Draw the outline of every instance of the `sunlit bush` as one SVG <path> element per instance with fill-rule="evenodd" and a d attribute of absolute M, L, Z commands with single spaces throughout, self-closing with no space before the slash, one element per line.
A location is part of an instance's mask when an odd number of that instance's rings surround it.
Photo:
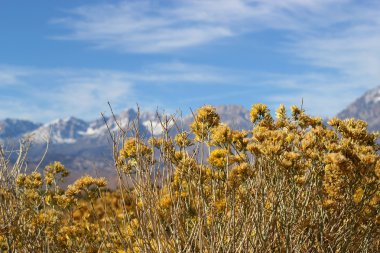
<path fill-rule="evenodd" d="M 380 157 L 378 153 L 377 133 L 369 133 L 365 122 L 352 119 L 341 120 L 336 118 L 330 120 L 326 126 L 320 118 L 307 116 L 301 107 L 292 106 L 289 117 L 284 106 L 280 106 L 274 119 L 266 105 L 258 104 L 253 106 L 250 113 L 252 124 L 251 131 L 231 129 L 221 121 L 213 106 L 205 106 L 197 110 L 189 131 L 184 131 L 179 128 L 178 120 L 171 118 L 162 119 L 162 128 L 166 130 L 160 137 L 142 138 L 136 126 L 120 131 L 120 138 L 114 138 L 114 157 L 119 186 L 113 191 L 106 190 L 105 179 L 84 176 L 66 189 L 60 189 L 59 182 L 69 174 L 62 164 L 56 162 L 46 167 L 42 174 L 38 172 L 21 173 L 23 165 L 19 163 L 10 168 L 3 158 L 0 175 L 0 246 L 4 252 L 380 252 Z"/>

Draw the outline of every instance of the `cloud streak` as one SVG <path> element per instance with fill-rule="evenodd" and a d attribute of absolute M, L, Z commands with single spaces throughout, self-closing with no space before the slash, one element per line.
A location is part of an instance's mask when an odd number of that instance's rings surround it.
<path fill-rule="evenodd" d="M 13 117 L 42 121 L 51 120 L 60 117 L 65 117 L 73 115 L 80 117 L 85 117 L 91 115 L 95 118 L 104 109 L 104 105 L 108 100 L 118 102 L 122 96 L 126 96 L 130 94 L 130 84 L 124 80 L 120 80 L 110 72 L 106 79 L 97 73 L 84 73 L 79 70 L 70 70 L 58 71 L 54 69 L 29 69 L 26 75 L 15 75 L 11 85 L 1 86 L 0 118 Z M 13 72 L 12 67 L 8 67 L 9 72 Z M 94 114 L 95 110 L 98 113 Z"/>
<path fill-rule="evenodd" d="M 141 1 L 119 1 L 115 3 L 85 5 L 69 11 L 66 17 L 53 20 L 67 29 L 67 34 L 55 37 L 61 39 L 85 41 L 93 44 L 96 48 L 115 49 L 123 52 L 142 53 L 156 53 L 168 52 L 211 43 L 217 40 L 265 30 L 284 31 L 286 35 L 279 50 L 288 53 L 292 61 L 300 61 L 309 65 L 336 70 L 347 75 L 363 76 L 368 74 L 379 80 L 380 70 L 380 2 L 367 0 L 359 3 L 353 0 L 286 0 L 282 1 L 264 0 L 220 0 L 216 3 L 212 0 L 186 0 L 170 1 L 166 4 L 161 4 L 148 0 Z"/>
<path fill-rule="evenodd" d="M 170 86 L 178 88 L 193 85 L 222 85 L 234 79 L 226 75 L 222 76 L 220 70 L 206 66 L 187 65 L 182 63 L 169 63 L 152 65 L 135 72 L 116 70 L 92 69 L 50 69 L 8 66 L 0 66 L 0 118 L 11 117 L 19 117 L 41 121 L 52 120 L 59 117 L 75 116 L 90 119 L 99 116 L 100 112 L 107 110 L 108 100 L 118 110 L 136 106 L 136 103 L 154 107 L 163 102 L 155 93 L 150 91 L 153 87 L 157 90 Z M 165 94 L 161 94 L 164 99 Z M 145 102 L 143 97 L 147 98 Z"/>
<path fill-rule="evenodd" d="M 134 106 L 135 102 L 148 101 L 153 106 L 182 107 L 181 102 L 200 104 L 204 102 L 212 103 L 221 101 L 241 103 L 266 102 L 274 106 L 280 103 L 300 104 L 302 97 L 310 113 L 331 116 L 337 113 L 367 89 L 379 85 L 380 75 L 380 2 L 367 0 L 360 2 L 352 0 L 220 0 L 186 0 L 168 1 L 164 4 L 151 0 L 109 2 L 105 4 L 89 4 L 64 12 L 63 17 L 51 21 L 67 30 L 56 39 L 84 41 L 97 48 L 117 50 L 128 53 L 160 53 L 185 52 L 190 47 L 205 45 L 211 46 L 217 41 L 248 34 L 249 40 L 255 41 L 255 33 L 260 31 L 281 32 L 274 51 L 283 53 L 283 62 L 297 68 L 298 74 L 291 74 L 285 70 L 276 72 L 263 69 L 261 73 L 249 71 L 249 65 L 243 70 L 218 67 L 219 62 L 211 62 L 216 66 L 180 63 L 176 62 L 146 66 L 134 71 L 83 69 L 37 69 L 0 66 L 0 86 L 3 91 L 19 86 L 18 91 L 25 93 L 26 101 L 18 100 L 4 92 L 0 95 L 3 105 L 13 100 L 19 101 L 15 108 L 25 108 L 29 113 L 18 113 L 31 118 L 36 108 L 49 104 L 40 119 L 56 117 L 59 110 L 67 114 L 74 112 L 79 116 L 96 114 L 104 110 L 106 101 L 111 100 L 116 107 Z M 166 102 L 165 93 L 171 94 Z M 196 94 L 195 89 L 199 89 L 202 94 Z"/>
<path fill-rule="evenodd" d="M 269 0 L 220 0 L 216 2 L 212 0 L 187 0 L 169 1 L 165 4 L 160 4 L 154 1 L 144 0 L 142 1 L 119 1 L 115 3 L 85 5 L 69 11 L 66 17 L 53 21 L 67 28 L 67 33 L 59 38 L 70 40 L 86 41 L 98 48 L 111 49 L 132 53 L 159 53 L 183 50 L 189 47 L 211 44 L 218 40 L 266 30 L 281 31 L 285 33 L 276 50 L 285 53 L 289 64 L 298 64 L 312 68 L 310 72 L 302 75 L 319 75 L 321 79 L 331 78 L 328 83 L 335 83 L 342 87 L 344 81 L 347 89 L 363 91 L 379 84 L 380 74 L 380 2 L 368 0 L 359 2 L 352 0 L 287 0 L 281 1 Z M 284 83 L 289 83 L 293 80 L 284 79 Z M 320 83 L 310 83 L 311 87 Z"/>
<path fill-rule="evenodd" d="M 239 70 L 231 70 L 203 65 L 190 65 L 177 62 L 171 63 L 151 65 L 134 72 L 115 70 L 87 69 L 44 69 L 6 66 L 0 67 L 4 76 L 7 71 L 14 76 L 11 85 L 1 86 L 0 103 L 0 118 L 11 117 L 25 118 L 44 122 L 63 117 L 74 116 L 89 119 L 99 116 L 101 112 L 107 111 L 107 102 L 110 101 L 116 111 L 120 111 L 128 107 L 134 107 L 138 102 L 144 109 L 154 109 L 158 107 L 169 110 L 193 108 L 205 104 L 241 104 L 248 107 L 253 103 L 262 102 L 269 104 L 273 110 L 281 103 L 288 105 L 296 104 L 300 105 L 303 98 L 305 107 L 309 113 L 325 116 L 332 116 L 342 108 L 342 103 L 349 103 L 357 95 L 353 81 L 345 78 L 333 80 L 332 75 L 323 75 L 310 73 L 297 75 L 254 72 Z M 335 94 L 340 94 L 339 100 Z M 351 85 L 350 89 L 344 88 Z"/>
<path fill-rule="evenodd" d="M 69 11 L 66 17 L 54 19 L 52 22 L 63 26 L 69 30 L 68 34 L 54 37 L 59 39 L 87 41 L 99 48 L 109 48 L 129 52 L 149 53 L 156 52 L 166 52 L 209 43 L 217 40 L 264 29 L 278 29 L 294 31 L 306 30 L 312 25 L 324 25 L 309 17 L 329 9 L 335 4 L 342 1 L 291 0 L 281 1 L 253 0 L 220 0 L 216 2 L 212 0 L 187 0 L 169 1 L 165 4 L 159 4 L 153 1 L 144 0 L 142 1 L 120 1 L 116 3 L 85 5 Z"/>

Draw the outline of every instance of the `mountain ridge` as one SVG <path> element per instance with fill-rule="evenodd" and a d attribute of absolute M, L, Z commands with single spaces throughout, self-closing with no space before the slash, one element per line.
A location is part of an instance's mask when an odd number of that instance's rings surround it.
<path fill-rule="evenodd" d="M 101 117 L 88 121 L 73 117 L 59 119 L 43 124 L 26 120 L 12 119 L 0 120 L 0 142 L 6 140 L 15 141 L 21 138 L 32 138 L 32 148 L 30 152 L 28 163 L 37 165 L 49 140 L 49 148 L 44 161 L 43 166 L 53 161 L 58 160 L 62 162 L 73 172 L 71 180 L 83 174 L 90 174 L 98 176 L 105 176 L 111 183 L 116 177 L 112 155 L 112 134 L 119 132 L 121 127 L 126 132 L 130 129 L 136 127 L 135 123 L 138 116 L 138 128 L 140 134 L 145 137 L 158 136 L 164 132 L 161 120 L 165 121 L 165 114 L 158 111 L 145 111 L 139 112 L 132 108 L 128 108 L 115 115 Z M 380 86 L 366 92 L 338 114 L 338 118 L 357 118 L 367 121 L 369 130 L 380 130 Z M 249 115 L 249 110 L 239 105 L 220 105 L 215 107 L 220 116 L 222 121 L 234 129 L 242 129 L 249 130 L 252 126 Z M 190 113 L 182 117 L 175 117 L 178 125 L 168 124 L 173 129 L 168 133 L 173 135 L 177 132 L 177 128 L 188 131 L 194 116 Z"/>
<path fill-rule="evenodd" d="M 103 137 L 109 134 L 109 131 L 117 131 L 120 127 L 124 129 L 131 127 L 133 121 L 137 119 L 138 111 L 132 108 L 128 108 L 111 117 L 98 118 L 88 121 L 78 118 L 72 116 L 67 118 L 54 120 L 44 124 L 38 123 L 28 120 L 8 119 L 0 120 L 0 139 L 8 138 L 8 139 L 24 137 L 28 137 L 33 139 L 33 141 L 41 144 L 49 141 L 54 144 L 67 144 L 74 143 L 84 138 L 90 138 Z M 215 107 L 220 116 L 222 121 L 234 128 L 238 129 L 240 128 L 245 129 L 250 127 L 249 115 L 249 111 L 240 105 L 221 105 Z M 160 135 L 163 130 L 160 121 L 165 115 L 157 111 L 144 111 L 139 114 L 140 130 L 149 135 L 151 132 L 155 135 Z M 177 120 L 183 121 L 184 125 L 189 125 L 193 119 L 193 115 L 190 113 L 181 118 L 177 118 Z"/>
<path fill-rule="evenodd" d="M 32 144 L 29 152 L 27 161 L 31 167 L 39 163 L 48 144 L 48 149 L 42 164 L 42 167 L 56 160 L 61 161 L 72 173 L 67 183 L 71 182 L 80 175 L 87 174 L 106 177 L 112 184 L 115 183 L 116 173 L 113 166 L 112 147 L 111 135 L 120 131 L 121 128 L 128 133 L 128 129 L 135 127 L 137 116 L 139 116 L 139 132 L 141 136 L 149 137 L 153 135 L 158 136 L 164 132 L 160 120 L 165 120 L 165 114 L 159 112 L 147 111 L 143 111 L 139 113 L 134 108 L 128 108 L 115 115 L 109 116 L 88 121 L 73 117 L 63 119 L 59 119 L 43 124 L 26 121 L 17 122 L 19 125 L 23 122 L 26 126 L 18 126 L 19 132 L 15 131 L 11 132 L 8 130 L 2 132 L 0 127 L 0 136 L 6 136 L 0 139 L 2 142 L 6 141 L 15 142 L 21 138 L 30 139 Z M 215 106 L 217 111 L 221 115 L 221 120 L 235 129 L 247 129 L 250 127 L 249 120 L 249 111 L 241 106 L 237 105 L 224 105 L 220 106 Z M 183 117 L 176 117 L 181 128 L 186 131 L 189 131 L 189 126 L 193 120 L 193 114 L 189 114 Z M 170 122 L 170 134 L 174 135 L 177 131 L 176 127 Z"/>

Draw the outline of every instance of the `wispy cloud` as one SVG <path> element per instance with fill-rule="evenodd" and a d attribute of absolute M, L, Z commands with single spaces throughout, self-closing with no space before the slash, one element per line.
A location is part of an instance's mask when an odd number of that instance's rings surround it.
<path fill-rule="evenodd" d="M 165 94 L 159 95 L 150 91 L 154 86 L 155 91 L 161 87 L 173 86 L 171 90 L 182 86 L 206 84 L 208 85 L 223 84 L 233 79 L 227 75 L 222 76 L 220 70 L 206 66 L 188 65 L 176 62 L 172 63 L 151 65 L 135 72 L 116 70 L 88 69 L 50 69 L 8 66 L 0 66 L 0 82 L 1 86 L 0 101 L 0 118 L 11 117 L 18 117 L 43 121 L 50 120 L 60 117 L 74 116 L 86 118 L 98 117 L 100 112 L 107 110 L 108 100 L 118 110 L 135 106 L 137 102 L 148 107 L 154 107 L 163 103 L 165 99 Z"/>
<path fill-rule="evenodd" d="M 269 103 L 274 109 L 279 103 L 300 104 L 302 99 L 309 112 L 325 116 L 331 116 L 337 113 L 364 91 L 380 84 L 380 2 L 376 0 L 299 0 L 172 0 L 165 1 L 143 0 L 117 0 L 90 3 L 62 12 L 61 16 L 52 20 L 52 28 L 62 27 L 64 31 L 56 30 L 55 39 L 82 41 L 96 48 L 138 54 L 133 56 L 140 60 L 134 71 L 112 69 L 113 64 L 107 69 L 41 68 L 0 65 L 0 118 L 12 116 L 45 121 L 50 119 L 72 115 L 91 119 L 107 108 L 106 102 L 110 101 L 116 110 L 135 105 L 136 101 L 145 106 L 169 108 L 173 109 L 199 105 L 203 103 L 239 103 L 246 106 L 256 102 Z M 236 48 L 241 42 L 249 44 L 252 49 L 259 43 L 267 43 L 266 50 L 281 62 L 272 65 L 273 58 L 261 64 L 253 51 L 242 52 Z M 216 45 L 216 41 L 223 41 L 223 46 L 215 48 L 227 50 L 214 60 L 209 57 L 220 52 L 214 51 L 205 57 L 192 54 L 204 52 Z M 180 51 L 178 62 L 161 63 L 173 58 Z M 189 48 L 205 46 L 202 50 L 185 51 Z M 268 32 L 259 40 L 255 41 L 263 31 Z M 228 58 L 235 52 L 240 54 L 233 59 Z M 261 68 L 257 71 L 251 69 L 260 64 Z M 194 64 L 184 64 L 181 60 L 190 61 Z M 204 59 L 208 64 L 197 64 Z M 143 62 L 148 61 L 150 65 L 145 67 Z M 247 66 L 241 67 L 243 62 L 247 62 Z M 277 68 L 283 64 L 284 69 Z"/>
<path fill-rule="evenodd" d="M 309 64 L 319 67 L 338 70 L 343 74 L 352 76 L 356 78 L 362 78 L 369 75 L 374 79 L 380 80 L 380 2 L 372 2 L 372 4 L 368 4 L 364 6 L 351 4 L 344 6 L 337 10 L 332 10 L 328 13 L 330 21 L 329 25 L 326 29 L 298 35 L 298 39 L 294 41 L 289 47 L 300 58 L 305 60 Z M 324 17 L 320 16 L 321 20 Z"/>
<path fill-rule="evenodd" d="M 274 30 L 281 30 L 287 32 L 285 40 L 280 43 L 281 49 L 276 49 L 289 53 L 292 61 L 304 60 L 306 64 L 340 71 L 344 74 L 360 76 L 368 74 L 379 80 L 380 74 L 380 2 L 368 0 L 359 2 L 352 0 L 286 0 L 282 1 L 252 0 L 189 0 L 168 1 L 165 5 L 154 1 L 144 0 L 142 1 L 119 1 L 115 3 L 85 5 L 69 11 L 66 17 L 53 21 L 62 25 L 68 29 L 68 33 L 57 37 L 62 39 L 87 41 L 99 48 L 107 48 L 119 50 L 126 52 L 163 52 L 180 49 L 212 42 L 216 40 L 269 29 Z"/>
<path fill-rule="evenodd" d="M 17 84 L 19 83 L 21 78 L 30 74 L 31 70 L 26 68 L 18 68 L 6 66 L 1 66 L 0 64 L 0 87 L 3 86 L 7 86 Z"/>
<path fill-rule="evenodd" d="M 0 118 L 10 117 L 23 118 L 41 121 L 51 120 L 58 117 L 65 117 L 73 115 L 80 117 L 86 117 L 90 116 L 97 117 L 104 108 L 107 101 L 113 101 L 118 102 L 124 96 L 130 95 L 130 84 L 125 80 L 120 79 L 112 73 L 108 73 L 107 77 L 103 77 L 97 72 L 90 73 L 86 71 L 77 70 L 33 69 L 28 68 L 27 74 L 19 75 L 15 74 L 11 85 L 1 87 L 0 104 Z M 15 73 L 22 71 L 23 68 L 17 68 L 7 67 L 8 71 Z"/>
<path fill-rule="evenodd" d="M 169 1 L 164 4 L 149 0 L 141 1 L 119 1 L 115 3 L 85 5 L 69 11 L 64 18 L 58 19 L 54 21 L 68 29 L 66 34 L 58 37 L 62 39 L 86 41 L 97 47 L 137 53 L 166 52 L 176 50 L 183 50 L 189 47 L 212 43 L 217 40 L 265 30 L 282 31 L 284 35 L 275 50 L 285 53 L 288 63 L 306 66 L 310 69 L 309 73 L 302 72 L 298 74 L 308 81 L 303 86 L 290 75 L 282 75 L 282 85 L 290 85 L 307 88 L 311 91 L 316 86 L 329 91 L 332 83 L 341 89 L 351 90 L 347 93 L 362 92 L 366 89 L 379 85 L 380 75 L 380 2 L 369 0 L 362 1 L 348 0 L 287 0 L 281 1 L 269 0 L 187 0 Z M 268 77 L 271 82 L 278 82 L 274 77 Z M 350 100 L 356 97 L 352 95 L 343 100 Z M 327 83 L 323 85 L 318 79 Z M 273 76 L 277 73 L 269 73 Z"/>
<path fill-rule="evenodd" d="M 273 110 L 282 102 L 289 106 L 293 104 L 300 105 L 303 99 L 305 107 L 310 114 L 325 116 L 331 116 L 337 113 L 342 109 L 342 105 L 348 104 L 359 94 L 358 89 L 362 88 L 347 76 L 343 76 L 338 79 L 332 74 L 307 73 L 294 75 L 279 73 L 267 73 L 211 67 L 206 65 L 190 65 L 178 62 L 171 63 L 151 65 L 133 72 L 117 70 L 83 69 L 56 69 L 18 68 L 9 66 L 0 68 L 4 75 L 8 75 L 6 70 L 14 76 L 12 84 L 1 87 L 0 102 L 0 118 L 9 117 L 19 117 L 42 121 L 51 120 L 60 117 L 75 116 L 90 119 L 99 116 L 100 112 L 107 111 L 107 102 L 110 101 L 116 111 L 135 106 L 137 102 L 146 109 L 160 108 L 169 110 L 193 108 L 203 104 L 241 104 L 247 107 L 253 103 L 262 102 L 269 104 Z"/>
<path fill-rule="evenodd" d="M 187 0 L 169 1 L 164 4 L 148 0 L 142 1 L 120 1 L 116 3 L 85 5 L 69 11 L 66 17 L 54 19 L 53 22 L 62 25 L 68 29 L 68 34 L 55 37 L 61 39 L 87 41 L 99 48 L 110 48 L 128 52 L 164 52 L 208 43 L 216 40 L 254 31 L 266 29 L 280 29 L 296 31 L 309 29 L 308 25 L 327 25 L 310 18 L 315 14 L 322 12 L 345 0 L 332 1 L 300 0 L 272 1 L 264 0 L 221 0 L 217 1 L 211 0 Z"/>
<path fill-rule="evenodd" d="M 335 115 L 351 103 L 365 90 L 374 87 L 369 84 L 359 86 L 356 81 L 347 76 L 337 76 L 333 74 L 321 74 L 317 72 L 296 75 L 282 74 L 274 75 L 271 79 L 263 77 L 262 86 L 271 87 L 263 96 L 267 99 L 267 103 L 271 105 L 273 109 L 281 103 L 288 105 L 301 105 L 301 102 L 308 113 L 325 117 L 330 117 Z"/>

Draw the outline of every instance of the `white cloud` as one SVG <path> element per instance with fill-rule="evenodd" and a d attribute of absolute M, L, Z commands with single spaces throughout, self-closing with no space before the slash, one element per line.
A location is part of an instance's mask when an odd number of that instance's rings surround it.
<path fill-rule="evenodd" d="M 279 42 L 277 51 L 286 52 L 289 62 L 297 62 L 307 66 L 323 68 L 310 71 L 315 75 L 326 76 L 333 78 L 332 82 L 338 83 L 344 79 L 348 80 L 351 86 L 366 88 L 375 86 L 380 78 L 380 5 L 378 1 L 367 0 L 359 2 L 352 0 L 241 0 L 186 0 L 168 1 L 164 4 L 149 0 L 140 1 L 118 1 L 113 3 L 85 5 L 69 11 L 66 17 L 54 20 L 68 29 L 67 34 L 59 37 L 62 39 L 87 41 L 99 48 L 106 48 L 129 52 L 149 53 L 154 52 L 164 52 L 182 49 L 197 45 L 208 44 L 220 39 L 263 30 L 284 31 L 286 35 L 284 41 Z M 325 75 L 330 71 L 335 71 L 335 75 Z"/>
<path fill-rule="evenodd" d="M 0 85 L 0 118 L 10 117 L 23 118 L 41 121 L 45 121 L 72 116 L 81 117 L 87 119 L 95 118 L 108 109 L 107 104 L 108 100 L 116 110 L 137 106 L 136 103 L 142 103 L 146 106 L 156 106 L 164 102 L 149 91 L 143 92 L 148 87 L 167 85 L 175 85 L 172 87 L 186 86 L 190 84 L 206 84 L 210 85 L 226 83 L 230 79 L 228 75 L 222 76 L 220 70 L 206 66 L 187 65 L 178 62 L 174 63 L 152 65 L 135 72 L 111 70 L 91 69 L 51 69 L 5 66 L 0 66 L 0 81 L 5 85 Z M 135 94 L 136 89 L 142 94 L 147 93 L 148 101 Z"/>
<path fill-rule="evenodd" d="M 293 104 L 300 104 L 303 97 L 305 105 L 309 112 L 325 116 L 331 116 L 337 113 L 356 98 L 362 92 L 379 84 L 380 76 L 380 3 L 373 1 L 368 1 L 363 5 L 347 0 L 287 0 L 283 1 L 267 0 L 221 0 L 217 2 L 209 0 L 177 0 L 164 5 L 156 5 L 151 1 L 123 1 L 116 4 L 91 5 L 83 6 L 74 10 L 65 18 L 55 21 L 69 28 L 70 33 L 61 38 L 88 41 L 101 48 L 110 48 L 130 52 L 164 52 L 212 42 L 219 39 L 265 29 L 276 29 L 286 31 L 287 40 L 282 42 L 282 51 L 288 53 L 289 60 L 306 65 L 309 70 L 298 74 L 276 73 L 253 73 L 249 71 L 229 70 L 215 67 L 177 63 L 152 65 L 134 72 L 103 70 L 44 69 L 0 68 L 0 85 L 21 85 L 29 80 L 33 80 L 34 85 L 29 84 L 24 87 L 32 101 L 46 101 L 40 105 L 18 100 L 14 110 L 17 114 L 43 119 L 74 114 L 78 116 L 98 115 L 100 111 L 106 110 L 106 103 L 109 99 L 115 106 L 133 106 L 143 98 L 135 93 L 141 83 L 156 85 L 190 86 L 195 84 L 226 85 L 239 87 L 237 93 L 227 92 L 226 96 L 245 96 L 252 92 L 252 98 L 275 105 L 280 103 Z M 150 104 L 166 106 L 162 99 L 147 95 L 142 99 L 149 100 Z M 200 101 L 209 100 L 222 97 L 219 92 L 214 94 L 204 94 L 196 98 Z M 37 84 L 39 79 L 44 83 L 51 82 L 54 87 L 41 88 Z M 11 108 L 12 102 L 1 99 L 0 105 Z M 182 100 L 191 101 L 191 96 Z M 6 111 L 0 111 L 0 118 Z"/>
<path fill-rule="evenodd" d="M 306 29 L 308 25 L 318 23 L 311 17 L 319 12 L 326 11 L 337 4 L 346 1 L 342 0 L 335 1 L 329 0 L 320 1 L 314 0 L 288 0 L 284 1 L 262 0 L 187 0 L 169 1 L 164 4 L 148 0 L 141 1 L 120 1 L 116 3 L 89 5 L 82 6 L 70 11 L 66 17 L 53 20 L 70 30 L 68 34 L 55 37 L 61 39 L 87 41 L 99 48 L 110 48 L 128 52 L 164 52 L 203 44 L 224 38 L 239 35 L 243 33 L 270 28 L 274 29 L 295 30 Z"/>
<path fill-rule="evenodd" d="M 5 71 L 0 70 L 0 83 L 1 87 L 3 85 L 8 85 L 14 83 L 16 83 L 17 82 L 16 75 L 12 73 L 8 73 Z"/>
<path fill-rule="evenodd" d="M 0 87 L 2 86 L 6 86 L 18 84 L 20 81 L 20 79 L 21 77 L 29 75 L 31 72 L 31 70 L 26 68 L 17 68 L 6 66 L 4 66 L 0 65 Z"/>
<path fill-rule="evenodd" d="M 73 115 L 80 117 L 97 117 L 101 111 L 105 110 L 107 101 L 113 101 L 118 102 L 122 96 L 128 95 L 131 89 L 130 84 L 127 80 L 119 79 L 114 73 L 110 72 L 103 74 L 98 71 L 81 70 L 71 69 L 44 69 L 27 67 L 7 66 L 0 66 L 0 72 L 5 76 L 12 76 L 7 85 L 2 85 L 0 92 L 0 118 L 11 117 L 43 121 L 51 120 L 60 117 L 65 117 Z"/>
<path fill-rule="evenodd" d="M 363 86 L 357 85 L 356 81 L 346 77 L 338 78 L 331 74 L 326 74 L 322 75 L 318 73 L 310 74 L 289 75 L 279 74 L 272 77 L 272 79 L 266 79 L 261 84 L 274 88 L 270 94 L 265 94 L 266 101 L 274 108 L 282 103 L 288 106 L 293 105 L 301 105 L 302 101 L 304 107 L 308 113 L 324 117 L 330 117 L 335 115 L 340 112 L 343 108 L 351 103 L 363 92 L 362 90 Z M 370 84 L 364 87 L 364 90 L 371 88 Z"/>
<path fill-rule="evenodd" d="M 287 31 L 286 41 L 282 41 L 280 50 L 287 52 L 293 61 L 304 60 L 306 64 L 340 71 L 344 74 L 359 76 L 370 75 L 374 78 L 380 79 L 380 2 L 367 0 L 362 2 L 351 0 L 237 0 L 185 0 L 169 1 L 164 4 L 149 0 L 140 1 L 119 1 L 115 3 L 84 5 L 68 12 L 67 17 L 54 20 L 68 29 L 68 34 L 57 37 L 62 39 L 87 41 L 99 48 L 107 48 L 119 50 L 126 52 L 165 52 L 213 42 L 219 39 L 269 29 Z"/>
<path fill-rule="evenodd" d="M 110 101 L 116 111 L 135 106 L 137 102 L 147 109 L 154 109 L 158 106 L 164 109 L 171 110 L 179 108 L 184 109 L 206 103 L 239 103 L 248 106 L 252 103 L 261 102 L 267 103 L 273 108 L 277 107 L 280 103 L 300 105 L 302 99 L 308 112 L 315 115 L 328 116 L 334 115 L 357 97 L 363 87 L 356 83 L 357 79 L 353 79 L 348 75 L 342 75 L 339 79 L 332 74 L 323 74 L 316 72 L 299 74 L 263 73 L 241 70 L 232 70 L 204 65 L 190 65 L 177 62 L 172 63 L 152 65 L 134 72 L 110 70 L 88 69 L 40 69 L 7 67 L 10 73 L 21 73 L 15 77 L 18 83 L 6 86 L 0 86 L 0 118 L 10 117 L 25 118 L 44 122 L 59 118 L 74 116 L 87 119 L 92 119 L 99 116 L 100 112 L 108 111 L 107 102 Z M 371 88 L 367 84 L 364 89 Z"/>
<path fill-rule="evenodd" d="M 190 87 L 203 84 L 237 87 L 236 92 L 223 92 L 223 88 L 218 89 L 213 93 L 181 98 L 187 103 L 217 100 L 225 96 L 225 99 L 251 96 L 252 100 L 266 102 L 276 106 L 280 103 L 293 104 L 300 104 L 303 97 L 305 105 L 310 113 L 331 116 L 337 113 L 356 98 L 361 92 L 380 84 L 380 8 L 379 1 L 329 0 L 185 0 L 168 1 L 164 4 L 151 0 L 141 1 L 119 1 L 115 3 L 85 5 L 67 12 L 65 17 L 53 21 L 67 28 L 66 35 L 57 36 L 58 39 L 76 40 L 88 42 L 96 47 L 135 53 L 167 52 L 207 44 L 223 39 L 263 30 L 284 31 L 285 39 L 277 44 L 282 47 L 275 49 L 286 53 L 287 61 L 305 65 L 308 70 L 303 69 L 299 74 L 277 73 L 259 73 L 246 70 L 231 70 L 204 65 L 190 65 L 179 62 L 151 65 L 134 72 L 110 70 L 82 69 L 42 69 L 8 66 L 0 66 L 0 118 L 7 116 L 14 116 L 44 121 L 50 119 L 72 115 L 92 118 L 107 109 L 106 101 L 110 101 L 116 108 L 135 106 L 135 102 L 146 101 L 154 107 L 158 105 L 166 107 L 165 101 L 154 94 L 137 93 L 143 83 L 154 86 Z M 6 95 L 3 91 L 17 87 L 18 94 Z M 178 97 L 169 100 L 179 101 Z"/>
<path fill-rule="evenodd" d="M 362 78 L 369 75 L 374 79 L 380 80 L 380 5 L 373 11 L 365 11 L 358 13 L 350 11 L 346 14 L 340 17 L 350 23 L 350 18 L 345 15 L 356 15 L 356 19 L 360 21 L 354 25 L 342 26 L 332 31 L 322 31 L 317 34 L 313 34 L 301 36 L 299 40 L 291 46 L 294 53 L 297 52 L 298 58 L 305 59 L 308 64 L 321 67 L 338 70 L 343 74 L 352 76 L 356 78 Z"/>

